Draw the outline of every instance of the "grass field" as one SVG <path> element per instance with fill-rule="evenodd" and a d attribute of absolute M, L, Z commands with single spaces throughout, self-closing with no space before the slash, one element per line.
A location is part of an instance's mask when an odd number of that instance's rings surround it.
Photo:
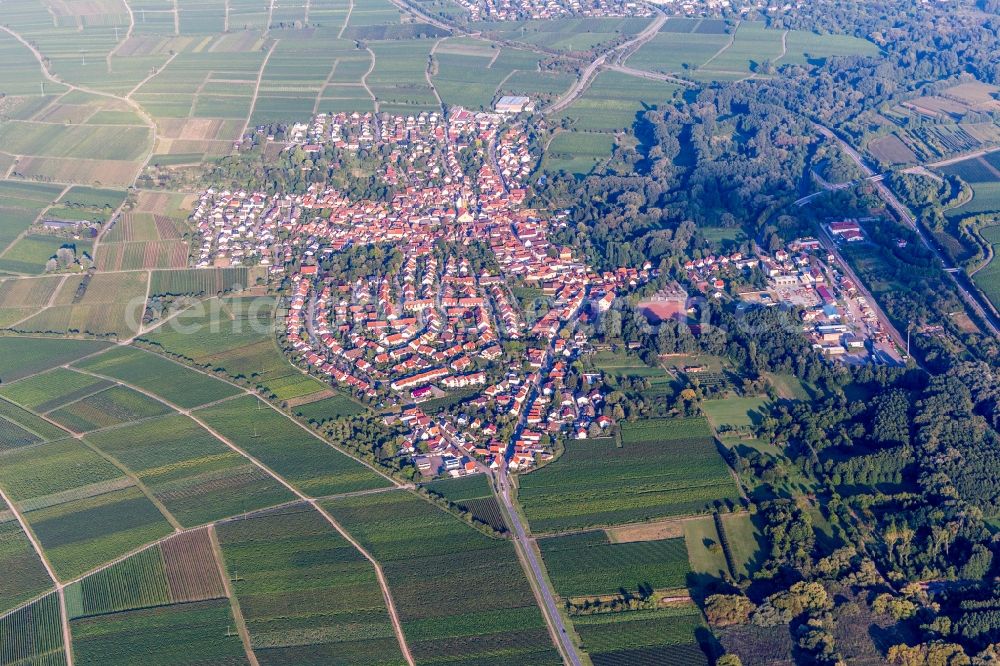
<path fill-rule="evenodd" d="M 358 403 L 341 394 L 335 394 L 329 397 L 299 405 L 293 408 L 293 412 L 299 417 L 311 422 L 322 423 L 329 420 L 335 420 L 347 416 L 354 416 L 365 412 L 365 408 Z"/>
<path fill-rule="evenodd" d="M 394 492 L 328 501 L 322 504 L 382 564 L 413 655 L 419 664 L 433 664 L 463 660 L 467 662 L 553 664 L 561 663 L 510 541 L 489 538 L 447 513 L 409 492 Z"/>
<path fill-rule="evenodd" d="M 603 530 L 542 539 L 538 543 L 555 590 L 564 598 L 613 594 L 626 590 L 634 593 L 641 588 L 658 590 L 684 588 L 687 581 L 688 559 L 683 538 L 611 544 Z"/>
<path fill-rule="evenodd" d="M 335 449 L 283 415 L 253 397 L 245 396 L 200 410 L 195 413 L 211 427 L 285 478 L 305 494 L 315 497 L 388 486 L 388 481 L 352 458 Z"/>
<path fill-rule="evenodd" d="M 767 412 L 768 400 L 763 397 L 751 396 L 749 397 L 728 397 L 703 401 L 701 406 L 711 424 L 717 429 L 746 430 L 759 424 Z"/>
<path fill-rule="evenodd" d="M 716 522 L 713 516 L 698 516 L 684 521 L 683 528 L 690 566 L 692 572 L 709 576 L 715 579 L 724 578 L 729 572 L 728 564 L 722 546 L 723 541 L 717 530 Z"/>
<path fill-rule="evenodd" d="M 311 506 L 297 505 L 255 517 L 223 524 L 217 529 L 227 570 L 247 623 L 252 646 L 262 663 L 345 663 L 398 664 L 404 663 L 371 563 L 349 543 Z"/>
<path fill-rule="evenodd" d="M 701 511 L 717 502 L 736 498 L 736 488 L 726 465 L 718 453 L 704 421 L 699 419 L 656 419 L 623 425 L 621 448 L 615 446 L 614 439 L 576 440 L 567 443 L 565 454 L 555 462 L 519 478 L 519 498 L 533 530 L 543 532 L 590 526 L 599 526 L 640 521 Z"/>

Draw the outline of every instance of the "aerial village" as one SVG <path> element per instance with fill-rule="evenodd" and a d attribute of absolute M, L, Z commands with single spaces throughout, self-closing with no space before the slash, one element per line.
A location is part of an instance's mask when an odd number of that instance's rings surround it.
<path fill-rule="evenodd" d="M 816 349 L 828 357 L 849 363 L 884 362 L 899 362 L 899 353 L 874 306 L 847 274 L 840 259 L 817 238 L 808 237 L 794 240 L 785 247 L 768 254 L 758 247 L 747 257 L 741 252 L 708 256 L 683 264 L 688 280 L 707 297 L 718 299 L 732 297 L 746 304 L 795 308 L 801 319 L 801 330 Z M 840 220 L 826 225 L 825 231 L 834 243 L 855 243 L 863 241 L 865 237 L 858 220 Z M 744 277 L 757 270 L 764 281 L 763 287 L 729 289 L 737 275 Z M 647 299 L 645 307 L 659 307 L 661 319 L 679 311 Z M 676 294 L 664 294 L 658 299 L 664 303 L 677 300 Z"/>
<path fill-rule="evenodd" d="M 305 366 L 352 394 L 399 408 L 396 417 L 409 434 L 403 450 L 425 475 L 478 473 L 490 467 L 528 468 L 551 456 L 555 437 L 584 438 L 611 427 L 596 374 L 566 382 L 572 361 L 588 348 L 588 339 L 575 327 L 579 317 L 597 317 L 620 294 L 648 282 L 655 273 L 648 267 L 597 274 L 568 249 L 548 242 L 548 231 L 566 223 L 566 213 L 543 216 L 526 207 L 524 181 L 535 165 L 523 127 L 504 115 L 453 109 L 447 118 L 435 112 L 406 117 L 386 114 L 318 114 L 310 123 L 292 126 L 290 148 L 316 152 L 330 145 L 348 152 L 382 146 L 390 152 L 381 177 L 395 187 L 390 201 L 352 200 L 336 189 L 313 189 L 300 196 L 206 190 L 192 215 L 202 244 L 196 251 L 197 266 L 261 265 L 276 279 L 289 279 L 292 291 L 284 326 L 287 346 Z M 403 255 L 393 271 L 351 279 L 323 270 L 324 259 L 342 250 L 378 244 L 390 245 Z M 529 320 L 510 285 L 538 290 L 547 310 Z M 456 409 L 425 411 L 420 405 L 458 392 L 463 399 Z M 474 268 L 463 250 L 474 243 L 486 250 L 489 260 Z"/>
<path fill-rule="evenodd" d="M 473 21 L 486 20 L 496 20 L 551 19 L 575 16 L 592 18 L 599 17 L 651 16 L 653 12 L 645 3 L 621 0 L 487 0 L 480 2 L 469 0 L 456 1 L 469 12 L 469 19 Z"/>

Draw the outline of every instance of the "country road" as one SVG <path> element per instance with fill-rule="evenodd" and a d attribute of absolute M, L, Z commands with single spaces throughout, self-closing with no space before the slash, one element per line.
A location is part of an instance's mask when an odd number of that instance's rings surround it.
<path fill-rule="evenodd" d="M 631 48 L 643 45 L 655 36 L 666 22 L 669 17 L 661 11 L 657 9 L 657 18 L 632 39 L 604 52 L 588 65 L 574 84 L 563 96 L 541 111 L 542 114 L 556 113 L 564 109 L 574 102 L 589 86 L 597 72 L 602 68 L 609 57 L 619 53 L 625 53 Z"/>
<path fill-rule="evenodd" d="M 529 538 L 511 497 L 509 479 L 505 469 L 497 472 L 495 476 L 498 488 L 497 494 L 503 504 L 510 520 L 515 546 L 521 557 L 528 565 L 536 587 L 544 604 L 545 615 L 551 624 L 564 657 L 571 666 L 583 666 L 576 648 L 566 628 L 563 618 L 558 609 L 552 590 L 548 584 L 541 564 L 531 545 Z"/>
<path fill-rule="evenodd" d="M 853 147 L 828 128 L 818 124 L 814 124 L 818 131 L 825 136 L 836 141 L 847 154 L 855 161 L 875 187 L 876 191 L 883 200 L 898 216 L 902 221 L 913 229 L 926 247 L 930 250 L 952 281 L 963 300 L 977 315 L 994 336 L 1000 335 L 1000 330 L 993 316 L 980 303 L 977 298 L 950 269 L 951 268 L 935 244 L 931 241 L 906 207 L 881 180 L 874 178 L 876 174 Z"/>

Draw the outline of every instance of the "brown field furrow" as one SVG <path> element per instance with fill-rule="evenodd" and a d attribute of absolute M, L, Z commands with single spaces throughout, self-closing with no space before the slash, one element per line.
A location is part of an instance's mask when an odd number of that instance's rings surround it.
<path fill-rule="evenodd" d="M 225 589 L 215 561 L 207 528 L 190 532 L 186 532 L 164 542 L 161 547 L 163 552 L 166 572 L 172 602 L 187 602 L 226 597 Z"/>

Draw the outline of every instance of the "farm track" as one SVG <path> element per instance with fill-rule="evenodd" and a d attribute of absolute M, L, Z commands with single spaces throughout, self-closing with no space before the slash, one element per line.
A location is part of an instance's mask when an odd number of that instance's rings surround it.
<path fill-rule="evenodd" d="M 73 666 L 72 639 L 69 626 L 69 622 L 65 599 L 65 584 L 58 577 L 34 533 L 16 505 L 0 487 L 0 497 L 9 507 L 42 563 L 54 585 L 58 597 L 66 662 L 67 666 Z M 51 593 L 51 591 L 47 591 L 34 599 L 28 601 L 5 614 L 10 614 Z"/>
<path fill-rule="evenodd" d="M 107 54 L 106 59 L 107 69 L 109 73 L 112 71 L 111 60 L 116 54 L 123 44 L 125 44 L 133 35 L 135 25 L 134 14 L 127 0 L 122 0 L 122 4 L 123 4 L 129 17 L 129 26 L 123 39 L 117 43 L 113 49 Z"/>
<path fill-rule="evenodd" d="M 373 101 L 375 113 L 378 114 L 379 110 L 379 101 L 367 83 L 367 79 L 373 71 L 376 63 L 376 56 L 373 50 L 368 46 L 366 46 L 366 51 L 370 54 L 371 62 L 369 68 L 361 79 L 361 83 Z"/>
<path fill-rule="evenodd" d="M 214 558 L 216 562 L 225 592 L 229 600 L 235 623 L 242 642 L 248 660 L 252 666 L 260 666 L 252 647 L 252 643 L 239 602 L 231 587 L 229 577 L 224 564 L 224 558 L 214 524 L 208 527 L 208 532 Z"/>
<path fill-rule="evenodd" d="M 444 114 L 445 107 L 436 87 L 433 82 L 431 74 L 431 70 L 434 65 L 434 58 L 436 50 L 443 40 L 444 38 L 436 40 L 429 53 L 428 62 L 424 72 L 426 81 L 428 85 L 431 89 L 437 101 L 438 105 Z M 496 56 L 495 54 L 494 59 L 495 61 Z M 497 56 L 499 53 L 498 49 Z"/>
<path fill-rule="evenodd" d="M 733 45 L 740 26 L 743 21 L 738 21 L 728 42 L 724 45 L 710 58 L 705 62 L 699 65 L 698 69 L 705 69 L 715 60 Z"/>
<path fill-rule="evenodd" d="M 275 49 L 279 41 L 274 39 L 261 65 L 252 95 L 250 108 L 247 119 L 241 131 L 238 135 L 240 139 L 245 136 L 250 125 L 259 95 L 259 91 L 261 86 L 264 73 L 269 60 Z M 273 10 L 273 0 L 271 6 Z"/>
<path fill-rule="evenodd" d="M 302 493 L 283 477 L 212 427 L 189 409 L 182 408 L 138 386 L 96 373 L 81 371 L 93 376 L 118 381 L 123 385 L 159 401 L 191 419 L 219 441 L 246 459 L 284 487 L 291 493 L 317 510 L 331 526 L 355 547 L 374 566 L 379 583 L 401 650 L 410 666 L 414 666 L 415 663 L 404 636 L 397 609 L 380 564 L 324 509 L 319 505 L 317 500 Z"/>
<path fill-rule="evenodd" d="M 354 0 L 349 0 L 348 10 L 343 24 L 338 34 L 338 39 L 342 38 L 345 31 L 348 27 L 355 3 Z"/>

